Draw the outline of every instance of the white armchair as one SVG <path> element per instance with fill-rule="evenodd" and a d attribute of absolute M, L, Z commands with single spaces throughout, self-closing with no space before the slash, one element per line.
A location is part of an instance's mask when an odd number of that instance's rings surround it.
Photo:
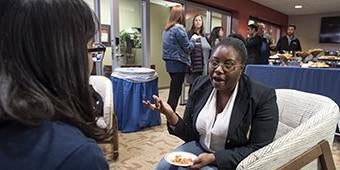
<path fill-rule="evenodd" d="M 111 81 L 107 78 L 103 76 L 97 76 L 91 75 L 93 76 L 90 76 L 89 82 L 93 87 L 97 93 L 99 93 L 102 98 L 104 106 L 103 111 L 104 112 L 103 115 L 105 122 L 109 127 L 107 128 L 112 128 L 112 116 L 114 111 L 113 110 L 113 94 L 112 85 Z"/>
<path fill-rule="evenodd" d="M 285 167 L 287 170 L 287 165 L 309 151 L 316 146 L 322 141 L 327 141 L 332 146 L 337 121 L 337 117 L 339 113 L 339 108 L 335 102 L 329 98 L 324 96 L 288 89 L 276 89 L 278 108 L 279 106 L 279 123 L 277 132 L 273 142 L 249 155 L 245 159 L 241 161 L 237 167 L 238 170 L 260 169 L 265 170 L 279 169 Z M 303 167 L 303 169 L 318 169 L 318 161 L 315 160 Z M 330 154 L 331 163 L 334 168 L 334 162 Z M 318 151 L 322 151 L 324 150 L 320 149 Z M 302 162 L 300 159 L 298 162 Z"/>
<path fill-rule="evenodd" d="M 103 103 L 103 114 L 104 120 L 109 129 L 113 129 L 113 134 L 112 138 L 107 141 L 99 142 L 99 145 L 103 152 L 106 159 L 109 160 L 116 160 L 118 156 L 118 133 L 117 118 L 115 114 L 114 113 L 113 96 L 113 92 L 112 83 L 107 77 L 101 76 L 96 76 L 92 75 L 94 76 L 90 76 L 89 82 L 100 96 L 102 97 Z"/>

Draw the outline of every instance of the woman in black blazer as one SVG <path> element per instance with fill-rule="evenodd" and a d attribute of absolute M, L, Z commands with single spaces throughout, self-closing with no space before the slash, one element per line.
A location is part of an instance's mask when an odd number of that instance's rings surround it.
<path fill-rule="evenodd" d="M 211 58 L 209 61 L 209 75 L 198 78 L 193 84 L 186 108 L 183 118 L 174 112 L 169 105 L 154 95 L 155 103 L 153 104 L 148 101 L 144 101 L 145 105 L 152 109 L 163 113 L 167 119 L 169 133 L 174 135 L 185 141 L 185 144 L 177 148 L 176 151 L 181 151 L 192 152 L 199 157 L 193 161 L 191 168 L 216 169 L 235 169 L 240 161 L 241 161 L 251 153 L 272 142 L 275 135 L 278 123 L 278 107 L 277 107 L 275 90 L 264 86 L 253 81 L 243 73 L 244 65 L 247 60 L 247 55 L 246 48 L 243 42 L 235 38 L 226 38 L 213 50 Z M 157 169 L 167 169 L 173 166 L 163 160 L 158 165 Z"/>

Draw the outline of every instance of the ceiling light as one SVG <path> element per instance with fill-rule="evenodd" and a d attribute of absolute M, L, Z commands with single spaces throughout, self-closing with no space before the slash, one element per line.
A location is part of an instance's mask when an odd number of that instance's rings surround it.
<path fill-rule="evenodd" d="M 162 0 L 150 0 L 150 2 L 156 4 L 166 7 L 172 7 L 177 5 L 181 5 L 181 4 L 173 2 L 170 2 Z"/>
<path fill-rule="evenodd" d="M 302 8 L 302 5 L 295 5 L 295 8 L 298 9 Z"/>

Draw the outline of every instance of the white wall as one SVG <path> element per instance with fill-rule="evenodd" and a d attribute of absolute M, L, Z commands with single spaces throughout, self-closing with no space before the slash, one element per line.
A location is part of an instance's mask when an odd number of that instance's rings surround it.
<path fill-rule="evenodd" d="M 295 24 L 297 28 L 296 31 L 296 36 L 300 41 L 302 48 L 302 50 L 306 51 L 306 50 L 314 48 L 321 48 L 325 50 L 329 50 L 340 49 L 340 44 L 333 44 L 319 43 L 319 38 L 321 23 L 321 17 L 332 16 L 340 16 L 340 13 L 329 13 L 325 14 L 320 14 L 306 15 L 290 16 L 289 19 L 289 23 L 291 24 Z"/>
<path fill-rule="evenodd" d="M 211 24 L 211 30 L 209 31 L 212 31 L 214 27 L 222 27 L 222 15 L 219 13 L 213 12 Z"/>
<path fill-rule="evenodd" d="M 170 83 L 170 78 L 167 72 L 166 73 L 165 63 L 163 59 L 162 58 L 162 33 L 169 16 L 169 8 L 151 3 L 150 6 L 150 58 L 151 64 L 155 64 L 156 66 L 156 70 L 158 74 L 159 82 L 158 80 L 158 85 L 160 88 L 169 87 Z"/>

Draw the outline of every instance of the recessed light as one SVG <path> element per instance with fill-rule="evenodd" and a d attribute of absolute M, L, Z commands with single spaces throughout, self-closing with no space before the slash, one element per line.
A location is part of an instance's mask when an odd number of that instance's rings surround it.
<path fill-rule="evenodd" d="M 302 8 L 302 5 L 295 5 L 295 8 L 298 9 Z"/>

